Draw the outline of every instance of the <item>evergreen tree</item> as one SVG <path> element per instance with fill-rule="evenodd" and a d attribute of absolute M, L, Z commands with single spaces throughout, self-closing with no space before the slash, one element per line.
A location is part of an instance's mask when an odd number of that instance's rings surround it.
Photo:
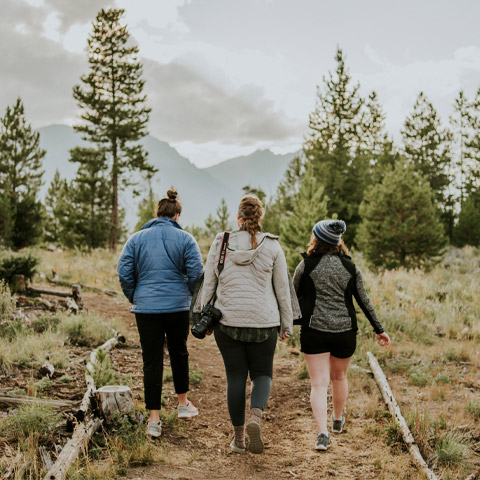
<path fill-rule="evenodd" d="M 149 187 L 148 194 L 145 198 L 140 201 L 138 208 L 138 215 L 139 219 L 135 227 L 135 231 L 139 231 L 142 227 L 146 223 L 154 218 L 157 204 L 151 185 L 149 177 L 148 181 Z"/>
<path fill-rule="evenodd" d="M 393 171 L 387 173 L 381 183 L 369 188 L 360 207 L 360 213 L 363 219 L 359 229 L 359 245 L 369 262 L 375 266 L 390 269 L 401 267 L 410 268 L 421 267 L 440 254 L 445 243 L 445 239 L 442 226 L 432 190 L 427 179 L 414 169 L 413 165 L 407 166 L 402 162 L 398 162 Z"/>
<path fill-rule="evenodd" d="M 470 106 L 470 111 L 468 117 L 468 121 L 470 132 L 468 140 L 465 145 L 466 149 L 465 156 L 468 163 L 468 170 L 466 175 L 465 192 L 468 194 L 480 190 L 480 88 L 479 88 L 473 101 Z"/>
<path fill-rule="evenodd" d="M 468 155 L 467 151 L 470 139 L 469 129 L 470 119 L 470 103 L 464 94 L 462 89 L 453 103 L 454 113 L 450 118 L 450 123 L 452 127 L 452 135 L 453 143 L 456 148 L 456 165 L 459 178 L 457 183 L 460 191 L 460 204 L 463 204 L 465 197 L 465 186 L 468 176 L 469 169 L 468 166 Z"/>
<path fill-rule="evenodd" d="M 69 199 L 66 195 L 67 184 L 66 180 L 61 179 L 59 171 L 57 169 L 49 187 L 47 193 L 45 200 L 46 213 L 45 234 L 45 241 L 56 243 L 61 243 L 62 216 L 65 215 L 66 203 Z"/>
<path fill-rule="evenodd" d="M 7 107 L 5 115 L 0 121 L 0 172 L 1 210 L 7 213 L 0 224 L 0 237 L 5 245 L 19 248 L 36 243 L 42 236 L 43 223 L 42 207 L 36 198 L 42 182 L 42 160 L 46 152 L 39 147 L 39 133 L 34 131 L 26 121 L 23 103 L 19 97 L 14 105 Z M 28 213 L 28 208 L 32 208 L 32 214 Z"/>
<path fill-rule="evenodd" d="M 464 201 L 461 206 L 461 210 L 459 214 L 458 222 L 454 230 L 454 244 L 460 247 L 465 245 L 480 246 L 480 191 L 476 191 L 471 193 Z"/>
<path fill-rule="evenodd" d="M 365 116 L 364 101 L 359 94 L 360 84 L 352 85 L 352 79 L 345 64 L 345 59 L 341 49 L 337 49 L 336 56 L 337 67 L 334 73 L 323 79 L 323 86 L 318 88 L 315 108 L 309 119 L 310 134 L 303 147 L 308 165 L 312 165 L 315 176 L 324 186 L 325 195 L 329 198 L 328 209 L 329 216 L 336 214 L 348 223 L 349 229 L 345 235 L 347 242 L 354 243 L 356 227 L 360 221 L 358 210 L 364 191 L 369 181 L 370 160 L 361 149 L 367 142 L 363 139 L 364 131 L 363 121 Z M 375 137 L 375 131 L 370 137 Z"/>
<path fill-rule="evenodd" d="M 299 191 L 295 197 L 292 210 L 291 212 L 282 223 L 281 228 L 281 241 L 286 250 L 287 261 L 289 268 L 293 271 L 300 261 L 301 257 L 300 253 L 305 251 L 308 243 L 311 237 L 313 227 L 318 221 L 327 217 L 327 199 L 324 195 L 324 190 L 314 175 L 313 168 L 309 168 L 305 175 Z"/>
<path fill-rule="evenodd" d="M 112 250 L 116 249 L 119 233 L 119 218 L 118 191 L 129 183 L 133 171 L 151 172 L 155 170 L 147 161 L 147 153 L 138 141 L 146 135 L 150 109 L 145 106 L 146 97 L 143 93 L 142 65 L 138 60 L 138 47 L 130 43 L 130 36 L 126 26 L 120 23 L 125 11 L 121 9 L 101 9 L 97 16 L 87 43 L 88 60 L 91 71 L 81 77 L 82 85 L 74 86 L 73 95 L 83 112 L 81 116 L 83 123 L 74 127 L 83 134 L 83 139 L 96 145 L 99 154 L 104 161 L 103 170 L 108 171 L 109 212 L 111 216 L 109 235 L 109 245 Z M 95 173 L 93 169 L 86 168 L 83 173 L 90 172 Z"/>
<path fill-rule="evenodd" d="M 446 231 L 451 239 L 453 225 L 453 203 L 452 193 L 447 190 L 451 180 L 451 166 L 452 162 L 450 148 L 451 133 L 446 129 L 442 128 L 441 123 L 436 111 L 422 91 L 417 98 L 412 112 L 407 118 L 401 131 L 404 144 L 404 153 L 408 162 L 427 179 L 435 195 L 436 200 L 442 212 L 442 218 Z"/>
<path fill-rule="evenodd" d="M 210 213 L 205 221 L 205 226 L 206 230 L 209 234 L 213 235 L 219 232 L 228 231 L 231 227 L 230 218 L 230 214 L 224 198 L 222 198 L 220 204 L 217 208 L 215 213 L 215 217 Z"/>
<path fill-rule="evenodd" d="M 246 195 L 253 195 L 257 197 L 263 204 L 265 207 L 266 201 L 266 194 L 264 190 L 260 187 L 255 188 L 250 186 L 251 185 L 247 185 L 243 187 L 242 188 L 243 194 Z"/>

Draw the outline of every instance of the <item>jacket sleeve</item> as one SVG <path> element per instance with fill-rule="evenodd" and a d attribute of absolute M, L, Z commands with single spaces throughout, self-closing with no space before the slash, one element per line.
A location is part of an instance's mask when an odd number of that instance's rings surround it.
<path fill-rule="evenodd" d="M 202 258 L 199 246 L 195 239 L 190 235 L 186 244 L 185 255 L 185 265 L 187 278 L 187 282 L 191 292 L 193 293 L 195 285 L 197 280 L 202 274 L 204 270 Z"/>
<path fill-rule="evenodd" d="M 293 278 L 293 284 L 296 292 L 298 293 L 298 290 L 301 278 L 305 269 L 305 263 L 302 259 L 302 262 L 296 267 Z"/>
<path fill-rule="evenodd" d="M 205 268 L 204 281 L 202 293 L 201 302 L 202 306 L 208 303 L 211 299 L 216 291 L 217 286 L 218 282 L 218 278 L 216 270 L 217 259 L 219 252 L 219 247 L 222 237 L 221 233 L 215 240 L 212 245 L 209 251 L 206 262 Z"/>
<path fill-rule="evenodd" d="M 136 285 L 135 264 L 135 246 L 133 238 L 131 236 L 124 246 L 118 261 L 117 267 L 117 271 L 121 287 L 124 294 L 131 304 L 133 302 Z"/>
<path fill-rule="evenodd" d="M 272 277 L 273 285 L 277 301 L 280 314 L 280 336 L 284 333 L 292 335 L 293 331 L 293 315 L 291 302 L 291 298 L 288 274 L 288 269 L 284 253 L 278 242 L 276 242 L 278 247 L 276 256 L 274 261 Z"/>
<path fill-rule="evenodd" d="M 354 289 L 353 294 L 358 304 L 369 321 L 374 329 L 375 333 L 379 334 L 385 332 L 376 314 L 375 310 L 367 293 L 364 284 L 361 272 L 359 268 L 355 265 L 356 271 L 356 280 Z"/>

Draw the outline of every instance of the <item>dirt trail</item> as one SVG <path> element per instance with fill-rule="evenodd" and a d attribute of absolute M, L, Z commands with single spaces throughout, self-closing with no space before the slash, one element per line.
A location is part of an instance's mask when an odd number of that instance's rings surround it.
<path fill-rule="evenodd" d="M 350 379 L 350 396 L 347 406 L 347 421 L 344 433 L 332 437 L 334 445 L 326 452 L 318 452 L 313 449 L 316 430 L 309 402 L 309 380 L 297 380 L 299 359 L 285 347 L 276 355 L 272 390 L 263 421 L 263 431 L 266 447 L 263 455 L 232 454 L 228 446 L 233 434 L 227 411 L 225 395 L 226 380 L 221 357 L 212 336 L 201 341 L 189 336 L 190 366 L 195 370 L 202 369 L 204 373 L 202 381 L 198 387 L 192 387 L 189 395 L 200 411 L 200 416 L 184 421 L 177 420 L 173 426 L 164 426 L 161 439 L 155 441 L 159 460 L 153 465 L 129 470 L 127 479 L 174 479 L 178 480 L 203 479 L 298 479 L 307 480 L 321 478 L 352 479 L 411 479 L 422 478 L 411 465 L 408 455 L 400 449 L 387 446 L 384 430 L 390 419 L 381 413 L 385 409 L 373 380 L 362 374 L 352 372 Z M 134 396 L 137 403 L 143 405 L 143 392 L 141 368 L 141 355 L 133 315 L 129 314 L 127 302 L 87 293 L 84 304 L 88 310 L 102 315 L 123 318 L 127 332 L 127 347 L 114 351 L 113 358 L 121 372 L 130 374 L 134 379 Z M 165 383 L 166 412 L 174 411 L 176 406 L 172 383 Z"/>

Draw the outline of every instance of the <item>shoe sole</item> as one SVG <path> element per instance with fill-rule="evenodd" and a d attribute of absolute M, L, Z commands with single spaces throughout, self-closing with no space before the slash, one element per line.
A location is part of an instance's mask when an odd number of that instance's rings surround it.
<path fill-rule="evenodd" d="M 320 451 L 325 451 L 327 450 L 329 446 L 325 446 L 321 445 L 323 446 L 315 446 L 315 450 Z"/>
<path fill-rule="evenodd" d="M 198 412 L 194 412 L 196 413 L 178 413 L 178 418 L 190 418 L 198 415 Z"/>
<path fill-rule="evenodd" d="M 252 421 L 248 423 L 247 422 L 246 431 L 249 438 L 248 449 L 251 453 L 256 454 L 261 454 L 264 450 L 264 443 L 262 438 L 261 429 L 260 425 L 256 421 Z"/>
<path fill-rule="evenodd" d="M 237 446 L 236 445 L 234 441 L 234 440 L 230 443 L 230 447 L 232 451 L 232 452 L 240 454 L 242 454 L 246 452 L 246 450 L 245 448 L 241 448 Z"/>

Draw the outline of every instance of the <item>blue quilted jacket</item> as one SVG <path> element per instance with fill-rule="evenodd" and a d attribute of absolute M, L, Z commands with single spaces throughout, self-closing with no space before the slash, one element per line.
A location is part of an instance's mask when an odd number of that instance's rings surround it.
<path fill-rule="evenodd" d="M 117 269 L 121 286 L 126 297 L 132 304 L 132 313 L 165 313 L 189 310 L 193 290 L 196 280 L 203 274 L 203 265 L 200 250 L 196 241 L 192 235 L 184 231 L 175 220 L 165 217 L 160 217 L 152 220 L 145 224 L 140 231 L 132 235 L 126 243 L 119 258 Z"/>

